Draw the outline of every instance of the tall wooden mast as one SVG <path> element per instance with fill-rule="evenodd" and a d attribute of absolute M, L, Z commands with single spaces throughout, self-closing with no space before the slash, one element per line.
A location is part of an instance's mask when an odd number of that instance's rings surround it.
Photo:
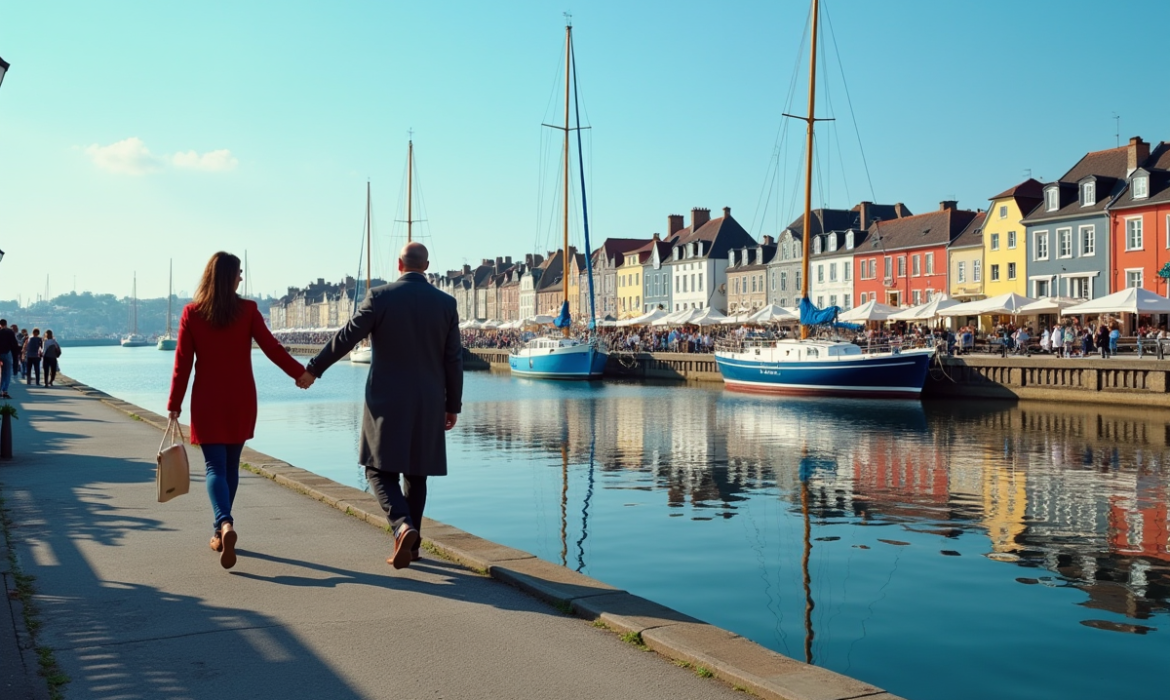
<path fill-rule="evenodd" d="M 569 185 L 570 155 L 569 151 L 570 137 L 570 112 L 571 42 L 571 23 L 566 23 L 565 98 L 565 115 L 563 159 L 564 163 L 563 174 L 563 224 L 564 232 L 563 236 L 562 263 L 563 301 L 567 303 L 569 298 L 569 267 L 568 262 L 569 242 Z M 568 337 L 570 332 L 569 326 L 562 329 L 564 337 Z"/>
<path fill-rule="evenodd" d="M 813 168 L 813 160 L 815 108 L 816 55 L 817 49 L 819 6 L 819 0 L 812 0 L 812 7 L 808 112 L 805 118 L 807 126 L 805 195 L 802 240 L 801 293 L 802 299 L 808 299 L 810 262 L 809 258 L 811 231 L 811 184 Z M 801 339 L 808 339 L 809 328 L 801 323 Z"/>
<path fill-rule="evenodd" d="M 412 186 L 413 164 L 413 142 L 411 138 L 408 142 L 408 183 L 407 210 L 407 243 L 412 242 L 412 225 L 413 221 L 412 212 Z"/>

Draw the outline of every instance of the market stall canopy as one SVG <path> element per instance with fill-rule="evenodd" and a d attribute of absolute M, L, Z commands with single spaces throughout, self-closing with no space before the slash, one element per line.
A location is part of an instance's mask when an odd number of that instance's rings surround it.
<path fill-rule="evenodd" d="M 996 314 L 1018 315 L 1021 313 L 1020 308 L 1037 300 L 1010 292 L 986 299 L 958 304 L 942 310 L 938 312 L 940 316 L 954 317 L 963 316 L 972 316 Z"/>
<path fill-rule="evenodd" d="M 898 311 L 897 309 L 878 302 L 875 300 L 868 301 L 861 305 L 839 314 L 838 319 L 846 322 L 883 321 L 889 318 Z"/>
<path fill-rule="evenodd" d="M 651 326 L 678 326 L 693 323 L 693 319 L 703 312 L 693 308 L 687 308 L 669 314 L 653 322 Z"/>
<path fill-rule="evenodd" d="M 959 301 L 952 299 L 947 294 L 942 294 L 924 304 L 899 311 L 889 316 L 889 320 L 922 321 L 932 320 L 940 316 L 940 311 L 959 305 Z"/>
<path fill-rule="evenodd" d="M 523 325 L 551 325 L 554 321 L 554 317 L 547 315 L 537 315 L 523 319 Z"/>
<path fill-rule="evenodd" d="M 616 323 L 617 326 L 622 327 L 648 325 L 655 321 L 669 315 L 664 309 L 655 309 L 640 316 L 621 321 Z"/>
<path fill-rule="evenodd" d="M 1155 293 L 1141 288 L 1133 287 L 1096 299 L 1064 308 L 1060 311 L 1061 315 L 1116 313 L 1158 314 L 1170 313 L 1170 300 Z"/>
<path fill-rule="evenodd" d="M 729 318 L 713 307 L 708 307 L 700 312 L 700 314 L 691 320 L 691 323 L 700 326 L 708 326 L 721 324 Z"/>
<path fill-rule="evenodd" d="M 752 314 L 747 318 L 747 322 L 757 324 L 784 323 L 789 323 L 798 321 L 798 315 L 778 305 L 773 304 L 764 307 Z"/>
<path fill-rule="evenodd" d="M 481 328 L 486 330 L 497 329 L 502 328 L 502 322 L 492 319 L 481 322 Z"/>
<path fill-rule="evenodd" d="M 1041 297 L 1034 302 L 1019 308 L 1019 313 L 1027 315 L 1040 314 L 1056 313 L 1067 307 L 1082 303 L 1083 300 L 1066 297 Z"/>

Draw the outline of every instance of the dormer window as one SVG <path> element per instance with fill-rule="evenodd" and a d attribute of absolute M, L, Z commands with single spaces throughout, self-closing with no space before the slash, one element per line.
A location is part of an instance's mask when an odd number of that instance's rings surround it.
<path fill-rule="evenodd" d="M 1092 206 L 1096 204 L 1095 186 L 1095 182 L 1090 181 L 1081 184 L 1080 190 L 1081 206 Z"/>
<path fill-rule="evenodd" d="M 673 259 L 677 261 L 681 259 L 681 249 L 679 248 L 674 248 L 673 251 Z"/>
<path fill-rule="evenodd" d="M 1058 188 L 1052 187 L 1045 190 L 1046 211 L 1055 211 L 1060 208 L 1059 201 L 1059 193 Z"/>
<path fill-rule="evenodd" d="M 1149 197 L 1148 188 L 1148 176 L 1142 174 L 1141 176 L 1135 177 L 1132 182 L 1133 186 L 1133 199 L 1143 199 Z"/>
<path fill-rule="evenodd" d="M 829 237 L 828 241 L 829 251 L 831 252 L 836 251 L 837 247 L 837 236 L 834 234 Z"/>
<path fill-rule="evenodd" d="M 845 240 L 846 249 L 851 251 L 854 247 L 854 232 L 850 231 L 846 233 Z"/>
<path fill-rule="evenodd" d="M 820 254 L 822 250 L 822 238 L 818 237 L 814 239 L 814 254 Z"/>

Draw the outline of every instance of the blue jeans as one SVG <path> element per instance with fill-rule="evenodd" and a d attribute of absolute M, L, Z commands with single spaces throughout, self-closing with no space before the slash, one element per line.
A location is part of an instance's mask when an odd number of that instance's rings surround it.
<path fill-rule="evenodd" d="M 213 510 L 215 519 L 213 527 L 218 532 L 223 523 L 234 523 L 231 512 L 239 481 L 239 462 L 243 447 L 242 444 L 205 444 L 201 445 L 206 467 L 206 486 Z"/>
<path fill-rule="evenodd" d="M 11 381 L 13 370 L 13 360 L 11 352 L 0 354 L 0 362 L 4 363 L 0 371 L 0 393 L 7 393 Z"/>

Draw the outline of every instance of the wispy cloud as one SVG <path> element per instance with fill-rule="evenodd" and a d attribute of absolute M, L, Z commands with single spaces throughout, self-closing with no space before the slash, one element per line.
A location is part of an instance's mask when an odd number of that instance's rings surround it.
<path fill-rule="evenodd" d="M 228 149 L 220 149 L 200 154 L 196 151 L 178 152 L 169 156 L 153 154 L 143 141 L 137 137 L 132 137 L 104 146 L 93 144 L 85 148 L 85 152 L 97 167 L 111 173 L 131 175 L 142 175 L 161 171 L 169 167 L 210 172 L 221 172 L 233 170 L 239 162 Z"/>

